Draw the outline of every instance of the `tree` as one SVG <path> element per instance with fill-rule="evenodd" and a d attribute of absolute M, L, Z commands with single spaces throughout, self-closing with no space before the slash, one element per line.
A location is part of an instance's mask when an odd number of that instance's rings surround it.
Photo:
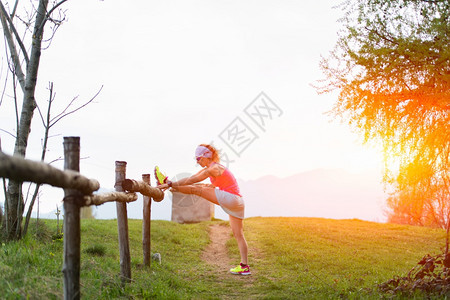
<path fill-rule="evenodd" d="M 4 35 L 9 47 L 12 64 L 12 70 L 19 83 L 23 96 L 22 109 L 18 122 L 16 140 L 14 151 L 14 155 L 19 155 L 25 157 L 29 134 L 31 127 L 31 122 L 36 105 L 35 96 L 35 91 L 41 52 L 41 46 L 44 33 L 45 24 L 49 19 L 49 15 L 47 12 L 48 0 L 41 0 L 36 11 L 34 23 L 34 27 L 31 39 L 31 50 L 29 55 L 17 31 L 13 22 L 17 8 L 18 0 L 15 4 L 12 13 L 8 14 L 2 2 L 0 2 L 0 17 L 2 24 Z M 21 235 L 21 211 L 23 211 L 23 198 L 21 190 L 21 183 L 9 180 L 5 204 L 7 232 L 8 238 L 14 238 Z M 22 68 L 22 60 L 25 62 L 26 70 L 24 74 Z M 20 46 L 20 52 L 17 51 L 16 44 Z M 13 78 L 14 84 L 16 79 Z"/>
<path fill-rule="evenodd" d="M 448 228 L 449 224 L 450 208 L 450 196 L 448 186 L 448 175 L 441 177 L 439 173 L 436 174 L 434 169 L 430 164 L 426 165 L 421 165 L 418 163 L 409 165 L 407 170 L 400 174 L 397 178 L 403 188 L 389 198 L 387 202 L 388 208 L 388 221 L 396 223 L 416 225 L 433 227 Z M 401 182 L 403 179 L 410 184 Z"/>
<path fill-rule="evenodd" d="M 51 117 L 51 107 L 54 100 L 53 83 L 49 84 L 49 99 L 46 114 L 42 112 L 36 100 L 35 93 L 42 47 L 49 45 L 58 28 L 65 19 L 65 14 L 59 7 L 68 0 L 53 1 L 49 10 L 49 0 L 39 0 L 37 8 L 30 1 L 30 7 L 24 10 L 24 16 L 17 15 L 18 0 L 16 0 L 13 7 L 9 7 L 9 13 L 2 0 L 0 3 L 0 19 L 7 46 L 7 53 L 9 69 L 13 75 L 12 84 L 12 92 L 16 110 L 16 126 L 14 155 L 25 157 L 31 125 L 35 110 L 37 108 L 44 127 L 44 133 L 41 160 L 45 159 L 50 128 L 63 118 L 89 104 L 98 94 L 79 107 L 72 109 L 76 97 L 55 117 Z M 7 239 L 20 239 L 28 228 L 28 224 L 35 201 L 39 193 L 39 184 L 35 188 L 26 217 L 25 225 L 22 229 L 22 218 L 25 206 L 21 183 L 9 180 L 5 195 L 4 231 Z M 19 111 L 19 99 L 22 95 L 22 106 Z M 43 34 L 46 28 L 50 29 L 49 33 Z M 23 29 L 23 33 L 19 35 L 19 28 Z"/>
<path fill-rule="evenodd" d="M 385 180 L 394 187 L 394 192 L 388 202 L 392 221 L 399 213 L 408 215 L 402 220 L 411 223 L 438 220 L 433 224 L 448 228 L 450 224 L 448 203 L 450 171 L 449 159 L 450 145 L 450 2 L 446 0 L 357 0 L 345 2 L 339 6 L 345 14 L 342 20 L 344 25 L 335 48 L 328 57 L 321 60 L 321 67 L 327 77 L 318 88 L 319 92 L 329 92 L 333 90 L 339 90 L 338 100 L 333 110 L 334 115 L 342 118 L 363 134 L 365 141 L 381 141 L 386 162 L 386 173 Z"/>

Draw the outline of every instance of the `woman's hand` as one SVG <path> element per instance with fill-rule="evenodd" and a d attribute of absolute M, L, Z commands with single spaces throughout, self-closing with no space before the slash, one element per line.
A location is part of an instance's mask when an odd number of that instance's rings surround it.
<path fill-rule="evenodd" d="M 169 185 L 167 184 L 161 184 L 163 185 L 158 185 L 157 188 L 163 191 L 167 190 L 169 187 Z"/>

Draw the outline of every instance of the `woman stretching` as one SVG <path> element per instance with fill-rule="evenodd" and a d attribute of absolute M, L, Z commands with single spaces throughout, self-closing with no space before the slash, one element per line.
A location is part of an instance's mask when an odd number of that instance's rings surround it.
<path fill-rule="evenodd" d="M 179 192 L 187 194 L 194 194 L 203 198 L 217 205 L 220 205 L 225 212 L 229 214 L 229 221 L 234 236 L 237 242 L 241 258 L 241 263 L 237 267 L 230 269 L 231 274 L 244 275 L 250 275 L 251 273 L 248 264 L 248 247 L 243 230 L 244 208 L 245 206 L 236 180 L 232 173 L 225 167 L 219 163 L 219 157 L 218 152 L 212 145 L 202 144 L 196 148 L 195 154 L 197 162 L 202 168 L 198 173 L 189 177 L 173 182 L 168 180 L 167 176 L 161 173 L 158 167 L 155 168 L 155 176 L 158 183 L 158 188 L 165 190 L 170 187 Z M 212 185 L 207 185 L 195 184 L 204 180 L 209 177 Z"/>

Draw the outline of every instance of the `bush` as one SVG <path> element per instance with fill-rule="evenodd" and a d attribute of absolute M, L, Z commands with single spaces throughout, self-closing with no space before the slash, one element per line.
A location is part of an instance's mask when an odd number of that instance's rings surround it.
<path fill-rule="evenodd" d="M 45 242 L 51 240 L 53 235 L 52 231 L 47 225 L 44 221 L 38 220 L 34 220 L 34 222 L 30 220 L 29 229 L 29 233 L 33 235 L 38 241 Z"/>
<path fill-rule="evenodd" d="M 401 277 L 397 276 L 390 280 L 377 286 L 381 291 L 387 293 L 413 296 L 415 292 L 420 291 L 441 296 L 449 296 L 450 292 L 450 253 L 444 254 L 446 253 L 433 256 L 428 254 L 421 259 L 415 267 L 410 270 L 407 276 Z"/>
<path fill-rule="evenodd" d="M 85 249 L 84 252 L 92 255 L 99 256 L 104 256 L 106 253 L 106 247 L 102 245 L 97 244 L 92 246 L 91 246 Z"/>
<path fill-rule="evenodd" d="M 63 236 L 64 236 L 62 232 L 58 232 L 58 233 L 52 235 L 52 240 L 57 241 L 57 240 L 61 240 L 61 241 L 63 240 Z"/>

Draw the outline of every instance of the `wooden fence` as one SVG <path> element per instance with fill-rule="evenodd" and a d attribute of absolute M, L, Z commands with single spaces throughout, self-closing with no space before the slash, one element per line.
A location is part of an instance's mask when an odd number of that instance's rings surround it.
<path fill-rule="evenodd" d="M 86 178 L 79 173 L 80 151 L 80 137 L 64 137 L 64 171 L 60 170 L 45 163 L 28 160 L 20 157 L 10 156 L 0 152 L 0 177 L 20 182 L 34 182 L 38 184 L 47 184 L 64 189 L 64 261 L 62 270 L 64 279 L 64 299 L 80 299 L 80 210 L 82 206 L 99 205 L 108 202 L 116 201 L 120 258 L 120 275 L 123 282 L 129 282 L 131 278 L 131 264 L 128 232 L 127 203 L 137 200 L 137 191 L 144 196 L 143 221 L 143 241 L 144 265 L 150 265 L 150 224 L 151 198 L 158 202 L 163 200 L 165 194 L 160 190 L 150 186 L 150 174 L 142 174 L 142 181 L 126 179 L 126 161 L 115 161 L 115 192 L 100 194 L 92 194 L 100 188 L 98 180 Z"/>

